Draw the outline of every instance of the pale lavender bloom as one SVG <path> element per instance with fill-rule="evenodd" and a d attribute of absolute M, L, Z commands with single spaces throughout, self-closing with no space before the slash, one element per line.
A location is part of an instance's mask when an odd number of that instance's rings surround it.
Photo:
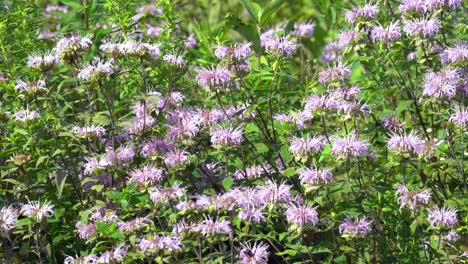
<path fill-rule="evenodd" d="M 423 95 L 441 99 L 445 97 L 449 98 L 454 97 L 457 91 L 458 79 L 460 75 L 457 69 L 444 69 L 439 72 L 435 73 L 436 72 L 430 72 L 426 74 L 424 78 L 423 91 Z"/>
<path fill-rule="evenodd" d="M 364 31 L 360 31 L 348 30 L 349 31 L 344 31 L 338 34 L 337 37 L 337 44 L 341 49 L 341 51 L 346 47 L 352 42 L 357 41 L 363 32 Z"/>
<path fill-rule="evenodd" d="M 145 218 L 138 217 L 134 219 L 126 222 L 122 221 L 118 222 L 117 224 L 119 228 L 119 231 L 124 232 L 134 232 L 142 228 L 147 223 L 151 223 L 152 221 L 146 218 Z"/>
<path fill-rule="evenodd" d="M 464 106 L 461 106 L 457 105 L 454 110 L 455 110 L 450 116 L 449 121 L 454 123 L 462 127 L 468 125 L 468 107 Z"/>
<path fill-rule="evenodd" d="M 12 229 L 16 227 L 16 223 L 18 219 L 18 214 L 16 210 L 11 207 L 4 207 L 0 209 L 0 231 L 5 234 L 6 234 Z"/>
<path fill-rule="evenodd" d="M 161 52 L 160 49 L 160 45 L 158 44 L 154 44 L 144 43 L 138 42 L 133 39 L 130 39 L 120 44 L 119 45 L 120 52 L 122 55 L 131 56 L 144 57 L 157 58 L 159 57 Z"/>
<path fill-rule="evenodd" d="M 296 205 L 292 204 L 288 206 L 288 208 L 285 213 L 287 218 L 287 221 L 291 224 L 302 226 L 306 224 L 310 224 L 315 225 L 319 222 L 318 214 L 316 210 L 316 207 L 312 207 L 305 205 Z"/>
<path fill-rule="evenodd" d="M 47 13 L 58 12 L 64 13 L 68 13 L 70 9 L 66 6 L 54 5 L 47 5 L 45 10 Z"/>
<path fill-rule="evenodd" d="M 135 21 L 137 21 L 143 17 L 148 16 L 157 16 L 162 14 L 163 13 L 163 9 L 155 7 L 155 5 L 153 4 L 147 4 L 138 8 L 136 11 L 137 13 L 131 18 Z"/>
<path fill-rule="evenodd" d="M 150 199 L 155 203 L 161 202 L 166 203 L 170 201 L 171 200 L 178 200 L 185 195 L 185 188 L 181 187 L 180 188 L 180 184 L 176 184 L 172 187 L 162 188 L 154 188 L 150 189 Z"/>
<path fill-rule="evenodd" d="M 76 232 L 77 232 L 80 239 L 86 240 L 93 236 L 97 232 L 97 228 L 95 224 L 93 223 L 88 224 L 84 224 L 80 222 L 77 222 L 75 226 L 76 226 Z"/>
<path fill-rule="evenodd" d="M 461 6 L 462 5 L 462 1 L 460 0 L 426 0 L 426 4 L 429 11 L 430 10 L 441 9 L 445 7 L 450 8 L 454 10 Z M 442 12 L 448 12 L 444 10 L 443 10 Z"/>
<path fill-rule="evenodd" d="M 105 168 L 101 165 L 103 165 L 100 161 L 98 157 L 86 157 L 85 159 L 86 163 L 84 165 L 84 175 L 86 175 L 88 176 L 94 173 L 96 170 Z"/>
<path fill-rule="evenodd" d="M 379 10 L 378 6 L 376 5 L 367 4 L 362 7 L 356 7 L 351 10 L 346 10 L 345 13 L 345 17 L 348 22 L 352 24 L 353 24 L 359 19 L 366 19 L 375 18 Z"/>
<path fill-rule="evenodd" d="M 144 144 L 141 148 L 141 153 L 144 157 L 148 157 L 158 152 L 164 153 L 173 149 L 173 145 L 165 140 L 163 139 L 154 139 Z"/>
<path fill-rule="evenodd" d="M 407 60 L 416 60 L 418 57 L 418 53 L 416 52 L 410 52 L 407 56 Z"/>
<path fill-rule="evenodd" d="M 402 131 L 404 128 L 404 123 L 400 123 L 394 116 L 389 116 L 383 120 L 382 126 L 386 129 L 390 131 Z"/>
<path fill-rule="evenodd" d="M 163 170 L 157 168 L 152 165 L 147 165 L 141 168 L 137 169 L 136 169 L 130 172 L 130 177 L 128 181 L 131 182 L 143 183 L 148 182 L 156 183 L 161 181 L 163 177 Z"/>
<path fill-rule="evenodd" d="M 182 55 L 172 54 L 167 54 L 163 56 L 163 61 L 167 62 L 172 65 L 180 68 L 184 68 L 186 65 L 186 63 Z"/>
<path fill-rule="evenodd" d="M 399 9 L 402 14 L 409 14 L 413 12 L 422 14 L 427 10 L 426 1 L 427 0 L 401 0 L 401 5 L 400 3 Z"/>
<path fill-rule="evenodd" d="M 204 124 L 208 124 L 209 125 L 218 123 L 226 119 L 224 112 L 220 109 L 215 108 L 211 109 L 200 109 L 198 110 L 196 115 L 197 119 L 201 120 L 200 122 Z M 230 116 L 228 112 L 226 109 L 226 113 Z"/>
<path fill-rule="evenodd" d="M 457 210 L 452 208 L 446 208 L 445 206 L 441 208 L 436 207 L 435 205 L 432 209 L 427 209 L 429 213 L 427 219 L 433 227 L 452 227 L 456 225 L 458 221 L 457 216 Z"/>
<path fill-rule="evenodd" d="M 340 223 L 339 230 L 340 234 L 352 237 L 363 237 L 369 233 L 370 233 L 372 229 L 371 226 L 371 221 L 367 220 L 367 218 L 363 217 L 365 218 L 355 218 L 354 220 L 350 218 L 345 219 L 341 224 Z"/>
<path fill-rule="evenodd" d="M 319 169 L 315 167 L 311 168 L 301 168 L 298 170 L 299 176 L 300 179 L 302 184 L 312 184 L 312 185 L 324 183 L 328 183 L 332 181 L 332 174 L 330 168 Z"/>
<path fill-rule="evenodd" d="M 186 48 L 193 48 L 197 46 L 197 41 L 195 36 L 192 32 L 187 38 L 185 42 L 184 40 L 184 44 Z"/>
<path fill-rule="evenodd" d="M 64 261 L 64 264 L 96 264 L 98 260 L 98 258 L 96 255 L 92 254 L 91 254 L 87 256 L 78 257 L 77 255 L 75 258 L 71 256 L 67 256 Z"/>
<path fill-rule="evenodd" d="M 28 66 L 35 69 L 44 70 L 50 69 L 60 64 L 60 59 L 56 54 L 55 50 L 51 50 L 42 55 L 37 53 L 35 53 L 28 55 Z"/>
<path fill-rule="evenodd" d="M 121 146 L 118 150 L 116 154 L 117 160 L 124 164 L 130 163 L 132 161 L 135 154 L 135 151 L 133 146 L 131 145 L 127 145 L 125 146 Z"/>
<path fill-rule="evenodd" d="M 115 211 L 111 210 L 107 210 L 104 208 L 99 208 L 101 209 L 97 209 L 91 214 L 89 219 L 94 222 L 96 222 L 113 223 L 117 222 L 119 219 Z"/>
<path fill-rule="evenodd" d="M 178 252 L 182 250 L 183 245 L 181 239 L 177 237 L 171 236 L 159 236 L 155 235 L 153 238 L 149 239 L 139 239 L 139 240 L 136 246 L 138 249 L 144 252 L 156 252 L 162 250 L 166 250 L 170 252 Z"/>
<path fill-rule="evenodd" d="M 339 61 L 334 63 L 334 64 L 331 68 L 325 69 L 320 72 L 319 73 L 319 82 L 323 84 L 327 84 L 334 81 L 344 81 L 348 79 L 351 75 L 351 70 L 347 67 L 349 66 L 344 65 L 342 61 Z"/>
<path fill-rule="evenodd" d="M 413 130 L 409 134 L 405 133 L 393 134 L 391 138 L 389 139 L 388 144 L 388 148 L 395 151 L 400 154 L 412 153 L 413 154 L 423 154 L 425 147 L 425 141 L 420 138 Z"/>
<path fill-rule="evenodd" d="M 188 154 L 186 151 L 182 150 L 173 150 L 173 151 L 166 153 L 164 158 L 164 162 L 169 168 L 174 167 L 178 165 L 182 165 L 190 163 L 190 161 L 187 156 Z"/>
<path fill-rule="evenodd" d="M 260 186 L 258 190 L 258 194 L 261 199 L 265 201 L 273 202 L 288 202 L 292 200 L 292 196 L 290 190 L 291 188 L 292 187 L 284 183 L 278 184 L 277 183 L 270 180 L 267 180 L 264 185 Z"/>
<path fill-rule="evenodd" d="M 249 206 L 249 207 L 241 209 L 238 214 L 239 218 L 243 220 L 248 222 L 252 222 L 256 223 L 265 222 L 266 218 L 264 214 L 261 209 L 253 207 L 254 206 Z"/>
<path fill-rule="evenodd" d="M 213 236 L 217 234 L 224 234 L 228 235 L 231 234 L 232 230 L 230 226 L 231 222 L 227 220 L 221 220 L 217 219 L 213 220 L 214 219 L 209 216 L 204 216 L 205 219 L 200 223 L 191 229 L 195 232 L 201 232 L 203 236 L 208 237 Z"/>
<path fill-rule="evenodd" d="M 28 204 L 24 204 L 21 208 L 21 213 L 26 217 L 34 219 L 39 222 L 46 218 L 50 217 L 54 214 L 53 207 L 49 201 L 47 201 L 41 204 L 40 201 L 29 201 Z"/>
<path fill-rule="evenodd" d="M 460 235 L 457 234 L 455 230 L 450 230 L 447 234 L 442 237 L 443 240 L 449 242 L 455 242 L 459 240 L 460 239 Z"/>
<path fill-rule="evenodd" d="M 331 94 L 332 99 L 333 98 L 349 100 L 354 100 L 360 92 L 360 88 L 359 87 L 355 85 L 351 85 L 349 88 L 341 87 L 336 88 Z"/>
<path fill-rule="evenodd" d="M 214 52 L 216 57 L 221 60 L 228 56 L 231 51 L 231 49 L 229 47 L 225 46 L 216 46 L 215 52 Z"/>
<path fill-rule="evenodd" d="M 158 26 L 152 26 L 148 24 L 146 24 L 147 30 L 146 29 L 146 34 L 151 37 L 155 37 L 160 36 L 160 35 L 163 30 L 163 28 Z"/>
<path fill-rule="evenodd" d="M 328 94 L 316 95 L 318 94 L 313 94 L 308 97 L 307 97 L 305 101 L 304 110 L 311 112 L 314 112 L 320 110 L 327 110 L 336 109 L 338 105 L 337 102 L 338 102 L 335 97 L 327 95 Z"/>
<path fill-rule="evenodd" d="M 289 40 L 287 36 L 282 37 L 278 37 L 277 36 L 270 38 L 265 42 L 266 43 L 261 42 L 267 52 L 273 53 L 282 56 L 292 57 L 293 54 L 296 50 L 296 42 L 292 40 Z"/>
<path fill-rule="evenodd" d="M 320 56 L 320 60 L 323 62 L 328 63 L 339 60 L 342 56 L 343 54 L 344 46 L 339 43 L 336 41 L 332 41 L 327 43 L 323 49 L 322 53 Z"/>
<path fill-rule="evenodd" d="M 317 136 L 311 137 L 307 136 L 301 138 L 293 136 L 289 141 L 290 145 L 289 149 L 293 155 L 302 158 L 302 157 L 306 157 L 312 153 L 316 153 L 322 150 L 326 143 L 326 141 L 325 137 L 321 136 Z"/>
<path fill-rule="evenodd" d="M 398 197 L 397 201 L 400 205 L 403 208 L 407 207 L 412 210 L 418 210 L 424 205 L 428 203 L 431 196 L 428 190 L 423 190 L 420 192 L 413 191 L 409 191 L 404 185 L 399 185 L 398 190 L 397 189 L 396 194 Z"/>
<path fill-rule="evenodd" d="M 90 81 L 97 81 L 97 80 L 105 78 L 113 73 L 114 73 L 115 68 L 113 59 L 110 60 L 106 62 L 101 61 L 99 58 L 88 64 L 82 69 L 81 69 L 77 76 L 79 78 L 83 80 Z"/>
<path fill-rule="evenodd" d="M 203 69 L 199 70 L 197 75 L 196 78 L 199 84 L 204 87 L 206 88 L 215 87 L 225 86 L 231 83 L 231 72 L 227 70 L 224 66 L 219 65 L 216 67 L 212 67 L 207 69 Z"/>
<path fill-rule="evenodd" d="M 426 38 L 434 36 L 439 30 L 439 25 L 440 25 L 439 21 L 435 18 L 425 19 L 427 18 L 418 18 L 420 19 L 404 20 L 403 19 L 404 28 L 403 26 L 403 31 L 409 36 L 415 36 L 419 35 L 424 37 Z"/>
<path fill-rule="evenodd" d="M 44 30 L 39 32 L 38 36 L 37 37 L 38 40 L 45 39 L 50 39 L 55 38 L 57 34 L 56 32 L 52 32 L 48 29 L 46 29 Z"/>
<path fill-rule="evenodd" d="M 260 178 L 262 175 L 270 173 L 272 169 L 270 165 L 265 163 L 266 164 L 260 165 L 255 165 L 248 167 L 245 168 L 245 173 L 244 170 L 238 170 L 234 173 L 233 177 L 238 180 L 245 179 L 253 179 Z"/>
<path fill-rule="evenodd" d="M 31 111 L 28 109 L 22 109 L 24 110 L 20 110 L 14 113 L 15 119 L 17 121 L 24 122 L 38 118 L 40 116 L 39 113 L 38 114 L 36 110 Z"/>
<path fill-rule="evenodd" d="M 40 80 L 36 82 L 29 82 L 27 83 L 23 81 L 18 79 L 17 81 L 16 79 L 16 84 L 15 89 L 20 93 L 21 93 L 20 97 L 25 97 L 25 95 L 30 95 L 32 96 L 44 93 L 47 93 L 48 89 L 44 80 Z"/>
<path fill-rule="evenodd" d="M 230 146 L 234 145 L 235 146 L 239 145 L 244 141 L 242 127 L 239 127 L 241 126 L 235 128 L 231 126 L 228 127 L 219 127 L 214 130 L 210 133 L 211 135 L 211 142 L 215 147 L 226 146 Z"/>
<path fill-rule="evenodd" d="M 312 37 L 314 33 L 314 31 L 316 24 L 313 22 L 304 22 L 302 23 L 298 23 L 294 24 L 294 30 L 290 33 L 293 35 L 297 37 Z"/>
<path fill-rule="evenodd" d="M 252 51 L 251 46 L 253 44 L 249 43 L 245 43 L 241 44 L 237 44 L 232 47 L 232 55 L 235 59 L 240 60 L 246 60 L 251 55 Z"/>
<path fill-rule="evenodd" d="M 265 47 L 266 43 L 272 39 L 276 36 L 276 32 L 272 29 L 270 29 L 260 34 L 261 46 L 264 47 Z"/>
<path fill-rule="evenodd" d="M 339 156 L 350 156 L 355 157 L 367 155 L 369 152 L 369 143 L 358 138 L 358 136 L 354 133 L 350 133 L 349 135 L 342 137 L 337 137 L 332 144 L 332 154 Z"/>
<path fill-rule="evenodd" d="M 196 136 L 196 135 L 199 131 L 198 122 L 199 121 L 192 118 L 182 118 L 178 120 L 177 121 L 177 122 L 171 125 L 167 125 L 169 129 L 167 136 L 168 138 L 173 140 L 176 139 L 191 139 Z"/>
<path fill-rule="evenodd" d="M 443 64 L 455 64 L 460 62 L 464 62 L 468 60 L 468 44 L 464 43 L 460 44 L 457 44 L 453 47 L 449 47 L 445 50 L 444 50 L 440 56 Z"/>
<path fill-rule="evenodd" d="M 59 40 L 56 45 L 55 50 L 57 55 L 63 59 L 66 59 L 73 58 L 77 55 L 87 50 L 92 44 L 92 42 L 90 38 L 86 36 L 87 37 L 80 37 L 82 36 L 78 34 L 74 34 L 69 37 L 65 37 Z"/>
<path fill-rule="evenodd" d="M 262 242 L 258 243 L 256 242 L 252 245 L 245 243 L 241 244 L 242 248 L 240 251 L 239 256 L 241 263 L 242 264 L 267 264 L 269 252 L 268 251 L 268 245 Z"/>
<path fill-rule="evenodd" d="M 109 251 L 103 252 L 100 256 L 97 262 L 98 263 L 110 263 L 108 264 L 114 263 L 118 263 L 123 262 L 124 258 L 126 257 L 127 251 L 127 247 L 125 246 L 119 246 L 114 249 Z"/>
<path fill-rule="evenodd" d="M 397 22 L 393 22 L 387 27 L 380 26 L 376 26 L 372 27 L 371 32 L 371 37 L 373 41 L 380 41 L 385 43 L 389 43 L 394 42 L 399 39 L 401 38 L 401 30 Z"/>
<path fill-rule="evenodd" d="M 95 126 L 95 125 L 80 127 L 73 125 L 71 131 L 78 136 L 84 138 L 99 138 L 105 134 L 105 129 L 101 126 Z"/>

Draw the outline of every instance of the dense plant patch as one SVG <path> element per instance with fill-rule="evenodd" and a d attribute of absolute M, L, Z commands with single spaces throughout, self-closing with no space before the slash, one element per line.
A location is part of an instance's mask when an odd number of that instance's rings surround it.
<path fill-rule="evenodd" d="M 467 101 L 468 87 L 468 33 L 466 9 L 461 0 L 311 1 L 260 1 L 162 0 L 154 2 L 111 0 L 4 1 L 0 9 L 0 263 L 467 263 L 467 185 L 465 160 L 468 117 Z"/>

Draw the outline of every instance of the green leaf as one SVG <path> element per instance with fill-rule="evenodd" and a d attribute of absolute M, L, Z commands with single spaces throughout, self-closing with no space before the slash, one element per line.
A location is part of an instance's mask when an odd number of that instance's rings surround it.
<path fill-rule="evenodd" d="M 224 179 L 222 183 L 223 186 L 226 191 L 229 191 L 232 185 L 233 181 L 234 180 L 230 177 L 228 177 Z"/>
<path fill-rule="evenodd" d="M 262 143 L 257 143 L 255 144 L 254 144 L 256 149 L 258 152 L 260 154 L 268 152 L 268 146 L 266 144 Z"/>
<path fill-rule="evenodd" d="M 265 8 L 262 13 L 262 15 L 260 19 L 261 21 L 261 25 L 263 25 L 267 24 L 268 20 L 270 19 L 271 15 L 275 13 L 286 1 L 282 0 L 275 0 L 271 2 L 265 7 Z"/>
<path fill-rule="evenodd" d="M 66 5 L 74 9 L 78 10 L 83 9 L 83 6 L 78 2 L 74 0 L 63 0 L 59 1 L 61 2 L 65 5 Z"/>
<path fill-rule="evenodd" d="M 276 253 L 276 255 L 280 256 L 285 255 L 294 256 L 298 253 L 297 252 L 296 250 L 289 249 L 287 250 L 286 250 L 282 252 Z"/>
<path fill-rule="evenodd" d="M 259 24 L 259 14 L 261 17 L 261 8 L 257 3 L 247 0 L 241 0 L 242 5 L 246 8 L 252 20 L 253 20 L 255 24 Z"/>

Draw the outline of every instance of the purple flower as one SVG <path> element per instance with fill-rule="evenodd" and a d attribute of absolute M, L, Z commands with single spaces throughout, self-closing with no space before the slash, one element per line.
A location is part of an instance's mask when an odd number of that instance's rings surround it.
<path fill-rule="evenodd" d="M 173 150 L 173 151 L 166 153 L 166 154 L 164 158 L 164 162 L 169 168 L 174 167 L 178 165 L 183 165 L 189 163 L 190 163 L 190 161 L 187 156 L 188 154 L 186 151 L 182 150 Z"/>
<path fill-rule="evenodd" d="M 426 11 L 427 7 L 426 4 L 426 0 L 402 0 L 400 5 L 399 8 L 400 12 L 403 14 L 409 14 L 414 12 L 417 13 L 422 14 Z"/>
<path fill-rule="evenodd" d="M 115 67 L 113 63 L 115 62 L 112 59 L 106 62 L 102 62 L 100 59 L 96 59 L 98 60 L 95 60 L 91 63 L 87 65 L 82 69 L 80 71 L 77 76 L 80 79 L 92 82 L 101 79 L 105 78 L 113 73 Z"/>
<path fill-rule="evenodd" d="M 134 147 L 130 145 L 126 145 L 119 148 L 116 155 L 118 160 L 124 165 L 129 163 L 132 161 L 135 154 L 135 152 Z"/>
<path fill-rule="evenodd" d="M 319 169 L 315 167 L 311 168 L 301 168 L 298 170 L 299 176 L 300 179 L 302 184 L 311 184 L 313 185 L 323 183 L 328 183 L 332 181 L 332 174 L 330 169 L 328 168 L 323 169 Z"/>
<path fill-rule="evenodd" d="M 467 61 L 468 59 L 468 44 L 464 43 L 462 44 L 457 44 L 453 47 L 449 47 L 445 50 L 444 50 L 440 56 L 443 64 L 454 64 Z"/>
<path fill-rule="evenodd" d="M 399 198 L 397 200 L 401 207 L 403 208 L 407 207 L 412 210 L 418 210 L 424 205 L 428 203 L 431 196 L 429 192 L 430 191 L 424 190 L 420 192 L 413 191 L 409 191 L 404 185 L 401 185 L 396 192 L 397 197 Z"/>
<path fill-rule="evenodd" d="M 154 253 L 159 251 L 162 250 L 166 250 L 170 252 L 180 252 L 182 249 L 183 245 L 180 238 L 172 236 L 159 236 L 155 235 L 153 238 L 149 239 L 139 239 L 137 244 L 136 245 L 137 248 L 141 251 L 145 252 L 150 252 Z"/>
<path fill-rule="evenodd" d="M 439 30 L 439 21 L 435 18 L 426 19 L 424 18 L 420 18 L 418 19 L 408 20 L 404 20 L 403 23 L 404 24 L 403 31 L 409 36 L 415 36 L 419 35 L 426 38 L 434 36 Z"/>
<path fill-rule="evenodd" d="M 398 23 L 393 22 L 387 27 L 386 28 L 382 26 L 374 26 L 371 30 L 371 37 L 373 41 L 378 41 L 386 43 L 391 43 L 401 38 L 401 31 L 399 26 Z"/>
<path fill-rule="evenodd" d="M 232 145 L 236 146 L 241 144 L 243 140 L 243 136 L 242 127 L 232 128 L 234 127 L 231 126 L 227 127 L 219 127 L 210 133 L 211 135 L 211 142 L 215 147 L 224 146 L 228 146 Z"/>
<path fill-rule="evenodd" d="M 305 22 L 301 23 L 298 23 L 294 24 L 294 30 L 290 33 L 294 36 L 299 37 L 297 38 L 306 37 L 312 37 L 314 33 L 314 31 L 316 24 L 313 22 Z"/>
<path fill-rule="evenodd" d="M 174 123 L 170 125 L 168 125 L 169 130 L 167 134 L 167 137 L 172 140 L 177 139 L 191 139 L 196 136 L 196 135 L 199 131 L 198 123 L 199 121 L 192 118 L 181 118 Z"/>
<path fill-rule="evenodd" d="M 105 134 L 105 129 L 101 126 L 95 126 L 95 125 L 80 127 L 73 125 L 71 131 L 78 136 L 82 138 L 89 138 L 87 139 L 99 138 Z"/>
<path fill-rule="evenodd" d="M 146 225 L 144 224 L 150 224 L 153 222 L 152 221 L 146 218 L 145 218 L 138 217 L 134 219 L 129 221 L 121 221 L 117 223 L 118 227 L 119 227 L 119 231 L 124 232 L 129 232 L 131 233 L 136 231 L 140 229 Z"/>
<path fill-rule="evenodd" d="M 70 36 L 60 39 L 57 43 L 55 49 L 56 54 L 61 58 L 66 60 L 67 59 L 71 59 L 85 51 L 92 45 L 92 40 L 88 37 L 82 37 L 78 34 L 74 34 Z"/>
<path fill-rule="evenodd" d="M 404 128 L 404 123 L 400 123 L 394 116 L 389 116 L 383 120 L 382 126 L 386 129 L 393 132 L 398 131 L 402 131 Z"/>
<path fill-rule="evenodd" d="M 80 239 L 87 240 L 91 238 L 97 232 L 97 228 L 95 224 L 93 223 L 88 224 L 84 224 L 80 222 L 77 222 L 76 225 L 76 231 L 78 234 Z"/>
<path fill-rule="evenodd" d="M 320 72 L 319 73 L 319 82 L 323 84 L 328 84 L 335 81 L 341 81 L 341 82 L 346 80 L 350 77 L 352 72 L 351 71 L 346 65 L 344 65 L 342 61 L 337 61 L 339 62 L 335 62 L 331 68 L 325 69 Z"/>
<path fill-rule="evenodd" d="M 160 36 L 162 31 L 163 31 L 163 28 L 159 26 L 152 26 L 148 24 L 146 24 L 147 29 L 146 31 L 146 35 L 150 37 L 156 37 Z"/>
<path fill-rule="evenodd" d="M 327 110 L 336 109 L 338 105 L 338 102 L 336 98 L 332 96 L 324 94 L 322 95 L 313 94 L 308 97 L 307 97 L 305 101 L 304 110 L 312 113 L 318 111 L 323 110 Z"/>
<path fill-rule="evenodd" d="M 429 213 L 427 219 L 433 227 L 452 227 L 456 225 L 458 221 L 457 216 L 457 211 L 456 209 L 448 208 L 445 207 L 439 208 L 435 206 L 431 209 L 427 209 Z"/>
<path fill-rule="evenodd" d="M 29 201 L 28 204 L 24 204 L 21 208 L 21 213 L 25 216 L 34 219 L 38 222 L 50 217 L 54 214 L 53 207 L 49 201 L 47 201 L 41 204 L 41 202 L 39 201 Z"/>
<path fill-rule="evenodd" d="M 117 248 L 102 253 L 97 261 L 97 263 L 118 263 L 123 262 L 125 257 L 126 257 L 127 251 L 127 247 L 123 246 L 118 246 Z"/>
<path fill-rule="evenodd" d="M 430 10 L 441 9 L 445 7 L 450 8 L 454 10 L 461 6 L 462 5 L 462 1 L 460 0 L 426 0 L 426 5 L 429 11 Z M 446 12 L 448 11 L 444 10 L 440 12 Z"/>
<path fill-rule="evenodd" d="M 97 255 L 91 254 L 87 256 L 78 257 L 77 255 L 75 258 L 71 256 L 67 256 L 64 261 L 64 264 L 93 264 L 97 263 L 98 259 Z"/>
<path fill-rule="evenodd" d="M 290 190 L 291 188 L 292 187 L 284 183 L 278 184 L 277 183 L 270 180 L 267 180 L 264 185 L 260 186 L 258 192 L 259 197 L 263 200 L 266 201 L 275 203 L 276 202 L 288 202 L 292 200 L 292 196 Z"/>
<path fill-rule="evenodd" d="M 36 82 L 29 82 L 27 83 L 23 81 L 18 79 L 17 81 L 16 79 L 16 84 L 15 89 L 20 93 L 21 93 L 20 97 L 31 96 L 47 93 L 49 89 L 47 88 L 44 80 L 40 80 Z"/>
<path fill-rule="evenodd" d="M 311 137 L 307 136 L 301 138 L 297 137 L 293 137 L 289 140 L 290 145 L 289 149 L 294 156 L 301 158 L 306 157 L 312 153 L 316 153 L 322 150 L 326 143 L 326 139 L 322 136 L 317 136 Z"/>
<path fill-rule="evenodd" d="M 331 98 L 334 98 L 348 100 L 354 100 L 360 92 L 361 91 L 359 87 L 355 85 L 351 85 L 349 88 L 341 87 L 336 88 L 331 94 Z"/>
<path fill-rule="evenodd" d="M 466 126 L 468 123 L 468 107 L 464 106 L 461 106 L 457 105 L 456 107 L 455 105 L 455 110 L 450 116 L 449 121 L 454 123 L 462 127 Z"/>
<path fill-rule="evenodd" d="M 447 97 L 445 98 L 450 98 L 456 95 L 457 89 L 459 73 L 456 69 L 444 69 L 439 72 L 435 73 L 436 72 L 430 72 L 426 74 L 424 78 L 423 91 L 423 95 L 441 99 Z"/>
<path fill-rule="evenodd" d="M 185 42 L 184 40 L 184 46 L 187 48 L 193 48 L 197 46 L 197 41 L 195 36 L 192 32 L 187 38 Z"/>
<path fill-rule="evenodd" d="M 272 53 L 277 55 L 282 56 L 292 57 L 293 53 L 295 53 L 296 49 L 296 42 L 292 40 L 289 40 L 287 36 L 281 37 L 274 36 L 274 37 L 269 38 L 264 42 L 262 42 L 262 46 L 265 48 L 266 52 Z"/>
<path fill-rule="evenodd" d="M 42 70 L 47 70 L 52 68 L 60 64 L 60 59 L 56 54 L 55 50 L 51 50 L 53 51 L 49 51 L 42 55 L 36 53 L 28 55 L 28 66 L 35 69 Z"/>
<path fill-rule="evenodd" d="M 163 170 L 157 168 L 151 165 L 147 165 L 139 169 L 136 169 L 130 172 L 130 177 L 128 181 L 131 182 L 135 182 L 144 184 L 145 182 L 149 182 L 156 183 L 161 181 L 163 176 Z"/>
<path fill-rule="evenodd" d="M 252 222 L 256 223 L 265 222 L 266 218 L 264 214 L 261 209 L 253 207 L 254 206 L 249 206 L 249 207 L 241 209 L 238 215 L 240 219 L 241 219 L 248 222 Z"/>
<path fill-rule="evenodd" d="M 180 68 L 184 68 L 186 65 L 186 63 L 182 55 L 172 54 L 167 54 L 163 56 L 163 61 L 164 61 L 172 65 Z"/>
<path fill-rule="evenodd" d="M 449 242 L 455 242 L 459 240 L 460 239 L 460 235 L 457 234 L 455 230 L 450 230 L 447 234 L 442 237 L 443 240 Z"/>
<path fill-rule="evenodd" d="M 266 264 L 268 261 L 268 256 L 269 254 L 268 249 L 268 245 L 267 245 L 262 242 L 261 242 L 257 244 L 256 242 L 252 245 L 245 243 L 241 244 L 242 248 L 240 251 L 239 256 L 241 263 L 242 264 Z"/>
<path fill-rule="evenodd" d="M 319 222 L 318 215 L 317 210 L 316 212 L 316 207 L 312 207 L 305 205 L 290 205 L 286 211 L 285 213 L 287 218 L 287 221 L 291 224 L 302 226 L 306 224 L 310 224 L 315 225 Z"/>
<path fill-rule="evenodd" d="M 376 5 L 367 4 L 362 7 L 356 7 L 351 10 L 347 10 L 345 13 L 345 17 L 348 22 L 352 24 L 353 24 L 359 19 L 366 19 L 375 18 L 379 10 L 378 6 Z"/>
<path fill-rule="evenodd" d="M 163 9 L 155 7 L 155 5 L 153 4 L 145 4 L 147 5 L 143 5 L 136 10 L 136 14 L 132 17 L 134 21 L 138 21 L 141 18 L 147 16 L 157 16 L 162 14 L 163 13 Z"/>
<path fill-rule="evenodd" d="M 16 210 L 10 207 L 2 207 L 0 210 L 0 232 L 4 234 L 8 234 L 10 230 L 16 227 L 16 225 L 18 218 L 18 214 Z"/>
<path fill-rule="evenodd" d="M 340 224 L 339 229 L 340 234 L 351 237 L 363 237 L 369 233 L 371 232 L 371 222 L 369 221 L 365 218 L 357 218 L 355 219 L 347 218 Z"/>
<path fill-rule="evenodd" d="M 230 226 L 231 222 L 227 220 L 221 220 L 221 221 L 217 219 L 213 220 L 214 219 L 209 216 L 205 216 L 203 221 L 192 228 L 193 232 L 201 232 L 203 236 L 208 237 L 213 236 L 219 234 L 224 234 L 228 235 L 231 234 L 232 230 Z"/>
<path fill-rule="evenodd" d="M 271 173 L 272 169 L 270 165 L 265 163 L 266 164 L 260 165 L 255 165 L 248 167 L 245 168 L 245 173 L 244 170 L 238 170 L 234 173 L 233 177 L 238 180 L 245 179 L 253 179 L 260 178 L 262 175 Z"/>
<path fill-rule="evenodd" d="M 368 147 L 369 149 L 369 144 L 364 141 L 359 139 L 357 135 L 351 132 L 348 136 L 341 137 L 337 137 L 332 144 L 332 154 L 339 156 L 346 156 L 344 157 L 350 156 L 355 157 L 367 155 L 369 152 Z"/>
<path fill-rule="evenodd" d="M 141 153 L 144 157 L 148 157 L 158 152 L 164 153 L 173 149 L 173 145 L 165 140 L 161 139 L 157 138 L 159 139 L 154 139 L 142 145 L 141 149 Z"/>
<path fill-rule="evenodd" d="M 115 223 L 119 220 L 118 216 L 115 211 L 111 210 L 107 210 L 104 208 L 97 208 L 99 209 L 95 209 L 93 213 L 90 215 L 89 219 L 94 222 L 114 223 Z"/>
<path fill-rule="evenodd" d="M 322 62 L 329 63 L 341 59 L 343 51 L 346 45 L 343 45 L 336 41 L 332 41 L 327 43 L 323 49 L 321 56 L 320 54 L 320 59 Z"/>
<path fill-rule="evenodd" d="M 409 133 L 393 134 L 391 138 L 389 139 L 388 144 L 388 148 L 395 151 L 400 154 L 405 154 L 409 153 L 414 154 L 423 154 L 425 147 L 425 141 L 420 138 L 414 131 Z"/>
<path fill-rule="evenodd" d="M 344 31 L 338 34 L 337 39 L 337 44 L 341 49 L 342 52 L 346 46 L 347 47 L 351 42 L 354 42 L 358 40 L 363 33 L 363 31 L 356 31 L 351 30 L 347 31 Z"/>
<path fill-rule="evenodd" d="M 14 113 L 15 119 L 17 121 L 24 122 L 38 118 L 40 116 L 38 112 L 35 110 L 30 111 L 29 109 L 22 109 L 24 110 L 20 110 Z"/>
<path fill-rule="evenodd" d="M 224 66 L 219 65 L 216 67 L 212 67 L 207 69 L 203 69 L 199 70 L 197 75 L 196 78 L 199 84 L 204 87 L 206 88 L 215 87 L 223 87 L 229 85 L 231 81 L 231 72 L 227 70 Z"/>
<path fill-rule="evenodd" d="M 153 202 L 154 203 L 162 202 L 166 203 L 170 201 L 171 200 L 177 200 L 181 198 L 185 193 L 185 188 L 181 187 L 180 188 L 180 184 L 176 184 L 172 187 L 162 188 L 152 188 L 150 191 L 150 198 Z"/>

